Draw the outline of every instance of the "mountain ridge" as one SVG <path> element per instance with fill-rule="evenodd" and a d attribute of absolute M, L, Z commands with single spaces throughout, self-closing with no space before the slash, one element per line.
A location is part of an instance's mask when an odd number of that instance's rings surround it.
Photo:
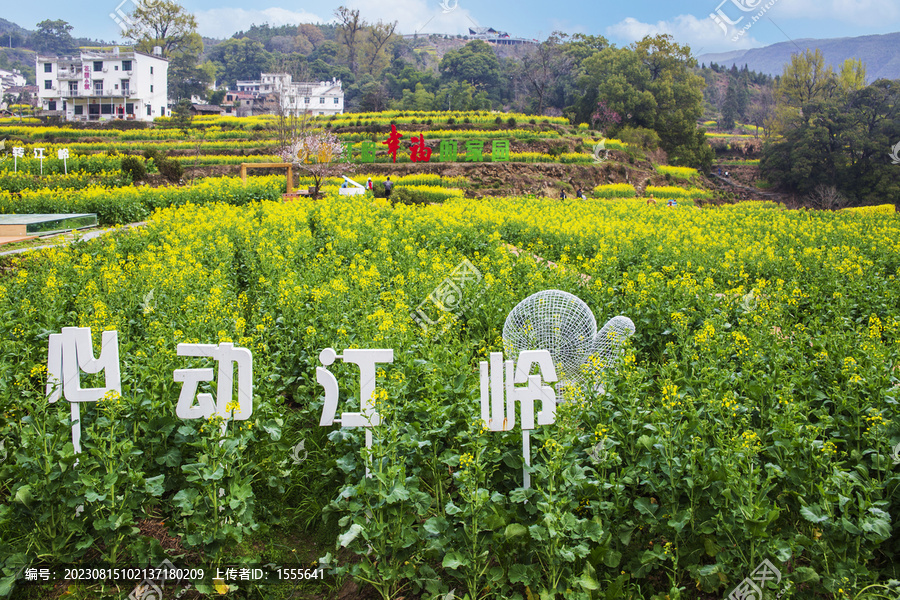
<path fill-rule="evenodd" d="M 750 70 L 773 75 L 782 75 L 784 66 L 789 63 L 792 55 L 807 49 L 820 49 L 827 63 L 836 70 L 846 58 L 861 59 L 866 67 L 867 83 L 871 83 L 879 79 L 900 79 L 900 32 L 887 34 L 877 34 L 864 36 L 820 39 L 808 38 L 774 44 L 764 47 L 720 53 L 706 53 L 696 57 L 698 62 L 708 64 L 714 62 L 727 67 L 734 65 L 740 68 L 746 64 Z"/>

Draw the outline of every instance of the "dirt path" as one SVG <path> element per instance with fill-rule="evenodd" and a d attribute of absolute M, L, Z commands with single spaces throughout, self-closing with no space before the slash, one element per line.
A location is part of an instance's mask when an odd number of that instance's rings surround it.
<path fill-rule="evenodd" d="M 745 200 L 758 199 L 762 199 L 785 204 L 790 204 L 793 200 L 790 196 L 781 193 L 763 190 L 738 183 L 731 178 L 718 175 L 710 172 L 709 177 L 711 180 L 720 182 L 726 190 L 731 191 Z"/>

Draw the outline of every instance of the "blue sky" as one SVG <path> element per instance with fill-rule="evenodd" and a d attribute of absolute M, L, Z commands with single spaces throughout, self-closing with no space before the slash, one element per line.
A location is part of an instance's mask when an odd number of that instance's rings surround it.
<path fill-rule="evenodd" d="M 402 33 L 465 33 L 470 25 L 490 26 L 520 37 L 544 39 L 555 30 L 603 35 L 618 45 L 625 45 L 646 35 L 662 32 L 672 34 L 678 42 L 689 44 L 695 54 L 727 51 L 767 45 L 792 39 L 847 37 L 900 31 L 900 0 L 718 0 L 646 0 L 581 2 L 573 0 L 521 0 L 517 2 L 502 0 L 415 0 L 345 1 L 275 0 L 181 0 L 182 5 L 197 17 L 201 34 L 212 37 L 227 37 L 253 23 L 285 24 L 307 22 L 325 22 L 333 19 L 333 12 L 340 4 L 359 9 L 367 20 L 398 21 Z M 75 27 L 74 34 L 113 41 L 119 38 L 120 29 L 109 15 L 117 10 L 130 12 L 136 1 L 152 2 L 154 0 L 106 0 L 90 3 L 67 0 L 43 0 L 37 9 L 28 3 L 4 0 L 3 17 L 29 29 L 42 19 L 64 19 Z M 709 16 L 714 13 L 718 16 L 719 24 Z M 736 33 L 748 25 L 743 34 Z"/>

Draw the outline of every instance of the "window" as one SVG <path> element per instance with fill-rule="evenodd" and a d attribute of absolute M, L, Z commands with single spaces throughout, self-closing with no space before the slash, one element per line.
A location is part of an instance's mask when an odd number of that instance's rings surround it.
<path fill-rule="evenodd" d="M 103 67 L 103 62 L 101 61 L 94 61 L 93 64 L 93 69 L 95 72 L 98 71 L 102 71 Z"/>
<path fill-rule="evenodd" d="M 334 103 L 335 105 L 339 104 L 339 98 L 337 97 L 334 98 Z"/>
<path fill-rule="evenodd" d="M 161 116 L 165 116 L 165 107 L 161 107 L 160 110 L 161 111 L 160 114 Z"/>
<path fill-rule="evenodd" d="M 125 71 L 131 71 L 132 69 L 132 61 L 128 60 L 124 60 L 126 61 L 122 61 L 122 70 Z"/>
<path fill-rule="evenodd" d="M 130 80 L 126 79 L 122 79 L 124 80 L 121 80 L 121 88 L 123 92 L 124 95 L 128 95 L 130 91 Z"/>
<path fill-rule="evenodd" d="M 89 107 L 89 114 L 92 115 L 99 115 L 100 113 L 100 105 L 98 104 L 90 104 Z"/>
<path fill-rule="evenodd" d="M 119 70 L 119 66 L 117 65 L 115 65 L 114 68 L 115 71 L 118 71 Z"/>
<path fill-rule="evenodd" d="M 150 91 L 152 94 L 154 90 L 154 86 L 152 85 L 150 85 Z"/>
<path fill-rule="evenodd" d="M 150 68 L 150 74 L 152 75 L 154 73 L 154 69 L 152 65 Z"/>
<path fill-rule="evenodd" d="M 75 105 L 74 108 L 74 114 L 77 115 L 83 115 L 83 105 Z"/>
<path fill-rule="evenodd" d="M 57 109 L 57 105 L 56 101 L 50 101 L 48 104 L 48 110 L 51 111 L 56 111 Z"/>
<path fill-rule="evenodd" d="M 305 101 L 306 104 L 309 104 L 311 99 L 309 97 L 305 97 L 304 101 Z"/>
<path fill-rule="evenodd" d="M 72 97 L 78 95 L 78 82 L 76 81 L 69 81 L 68 86 L 69 93 Z"/>
<path fill-rule="evenodd" d="M 52 73 L 52 63 L 44 63 L 44 72 L 47 73 Z"/>
<path fill-rule="evenodd" d="M 105 104 L 101 105 L 101 114 L 113 114 L 113 105 L 111 104 Z"/>
<path fill-rule="evenodd" d="M 103 80 L 93 80 L 93 84 L 94 92 L 95 95 L 102 95 L 103 93 Z"/>
<path fill-rule="evenodd" d="M 45 80 L 44 83 L 44 88 L 45 90 L 49 90 L 52 89 L 52 80 Z"/>
<path fill-rule="evenodd" d="M 146 108 L 146 112 L 147 116 L 152 116 L 152 110 L 151 105 L 148 104 Z"/>
<path fill-rule="evenodd" d="M 119 89 L 119 84 L 114 84 L 114 89 L 117 90 Z"/>
<path fill-rule="evenodd" d="M 320 99 L 320 104 L 325 104 L 325 99 L 326 98 L 322 97 Z"/>
<path fill-rule="evenodd" d="M 129 114 L 133 114 L 134 112 L 134 104 L 132 103 L 126 103 L 125 111 Z"/>

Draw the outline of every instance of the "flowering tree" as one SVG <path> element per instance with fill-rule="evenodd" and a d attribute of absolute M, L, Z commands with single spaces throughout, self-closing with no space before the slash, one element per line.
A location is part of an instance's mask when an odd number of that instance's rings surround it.
<path fill-rule="evenodd" d="M 339 176 L 345 171 L 349 170 L 352 166 L 349 162 L 349 156 L 345 156 L 345 148 L 334 133 L 322 131 L 300 131 L 280 153 L 285 162 L 293 163 L 312 177 L 314 181 L 315 190 L 312 198 L 318 198 L 322 181 L 331 177 Z"/>
<path fill-rule="evenodd" d="M 620 124 L 622 121 L 621 115 L 617 112 L 609 108 L 604 101 L 599 101 L 595 111 L 591 116 L 591 121 L 597 125 L 605 133 L 609 127 Z"/>

